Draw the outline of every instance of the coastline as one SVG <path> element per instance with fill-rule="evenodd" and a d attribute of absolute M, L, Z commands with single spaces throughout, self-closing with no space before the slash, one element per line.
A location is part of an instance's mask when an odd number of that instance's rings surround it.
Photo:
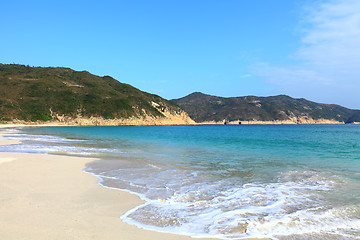
<path fill-rule="evenodd" d="M 60 121 L 38 122 L 34 122 L 16 121 L 12 122 L 0 123 L 0 128 L 23 127 L 31 127 L 72 126 L 184 126 L 219 125 L 359 125 L 360 122 L 354 122 L 350 123 L 340 122 L 335 120 L 323 119 L 316 120 L 310 119 L 297 119 L 285 120 L 263 121 L 254 120 L 250 121 L 240 121 L 242 120 L 234 121 L 214 121 L 196 122 L 170 121 L 159 121 L 155 120 L 151 121 L 144 121 L 137 119 L 133 119 L 128 121 L 120 120 L 107 120 L 92 118 L 88 119 L 78 119 L 75 121 Z"/>
<path fill-rule="evenodd" d="M 191 237 L 167 233 L 162 233 L 141 229 L 123 222 L 120 218 L 125 212 L 143 203 L 137 196 L 124 191 L 105 188 L 97 184 L 98 179 L 90 174 L 84 172 L 85 165 L 95 159 L 76 157 L 44 154 L 14 153 L 0 152 L 0 239 L 31 239 L 114 239 L 135 240 L 146 239 L 169 240 L 180 240 L 191 239 Z M 0 136 L 0 144 L 16 144 L 17 141 L 5 140 Z"/>

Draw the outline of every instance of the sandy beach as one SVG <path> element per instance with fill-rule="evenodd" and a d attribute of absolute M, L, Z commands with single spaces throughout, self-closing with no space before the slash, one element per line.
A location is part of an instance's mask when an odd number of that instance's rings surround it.
<path fill-rule="evenodd" d="M 95 159 L 39 154 L 15 153 L 5 153 L 1 152 L 0 158 L 0 239 L 12 240 L 29 239 L 121 239 L 125 240 L 148 239 L 166 240 L 177 239 L 191 239 L 186 236 L 161 233 L 140 229 L 134 226 L 122 222 L 119 217 L 128 210 L 142 203 L 138 197 L 129 193 L 105 188 L 98 185 L 95 177 L 82 171 L 86 163 Z M 17 141 L 5 140 L 0 136 L 0 144 L 13 144 Z"/>

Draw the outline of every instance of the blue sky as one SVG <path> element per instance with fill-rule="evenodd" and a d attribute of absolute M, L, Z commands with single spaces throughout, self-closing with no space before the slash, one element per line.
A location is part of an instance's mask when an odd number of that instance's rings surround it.
<path fill-rule="evenodd" d="M 360 109 L 360 4 L 359 0 L 290 0 L 214 1 L 210 0 L 94 1 L 33 1 L 1 0 L 0 62 L 25 64 L 32 66 L 60 66 L 69 67 L 75 70 L 86 70 L 97 75 L 108 75 L 145 91 L 157 94 L 167 99 L 178 98 L 196 91 L 227 97 L 232 96 L 257 95 L 264 96 L 286 94 L 295 97 L 303 97 L 314 101 L 339 104 L 349 107 Z"/>

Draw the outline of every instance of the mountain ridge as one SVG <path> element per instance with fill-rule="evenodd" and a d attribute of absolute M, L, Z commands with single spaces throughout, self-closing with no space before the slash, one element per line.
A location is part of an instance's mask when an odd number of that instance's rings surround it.
<path fill-rule="evenodd" d="M 281 95 L 265 97 L 252 96 L 234 97 L 222 97 L 209 95 L 199 92 L 195 92 L 178 99 L 172 99 L 171 101 L 177 104 L 185 110 L 193 120 L 198 123 L 215 122 L 213 123 L 230 122 L 264 122 L 273 123 L 277 122 L 281 123 L 326 123 L 331 120 L 334 123 L 347 123 L 360 121 L 360 111 L 346 108 L 339 105 L 318 103 L 301 98 L 296 99 L 286 95 Z"/>

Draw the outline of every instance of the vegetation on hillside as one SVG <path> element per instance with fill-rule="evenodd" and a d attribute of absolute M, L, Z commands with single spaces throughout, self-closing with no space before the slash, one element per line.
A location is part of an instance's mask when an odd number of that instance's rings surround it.
<path fill-rule="evenodd" d="M 68 68 L 56 67 L 57 68 L 49 67 L 45 68 L 41 67 L 31 67 L 22 65 L 10 64 L 0 64 L 0 120 L 5 121 L 10 121 L 14 119 L 18 119 L 28 121 L 47 121 L 52 119 L 57 114 L 71 117 L 75 117 L 79 115 L 87 117 L 93 116 L 107 119 L 136 117 L 140 117 L 145 115 L 157 117 L 162 117 L 165 110 L 178 113 L 182 111 L 177 105 L 166 100 L 158 96 L 141 91 L 127 84 L 122 83 L 108 76 L 100 77 L 85 71 L 75 71 Z"/>
<path fill-rule="evenodd" d="M 100 77 L 85 71 L 75 71 L 69 68 L 55 67 L 34 67 L 12 64 L 0 64 L 0 121 L 10 121 L 16 119 L 28 121 L 49 121 L 59 116 L 78 117 L 102 117 L 106 119 L 120 119 L 134 117 L 139 118 L 143 116 L 164 117 L 164 111 L 178 114 L 185 110 L 195 122 L 214 121 L 246 121 L 257 120 L 262 121 L 285 120 L 290 118 L 307 117 L 314 119 L 329 119 L 344 122 L 360 122 L 360 111 L 348 109 L 337 105 L 327 104 L 320 104 L 303 99 L 296 99 L 283 95 L 268 97 L 259 97 L 253 96 L 229 98 L 225 98 L 196 93 L 191 94 L 183 98 L 168 101 L 158 96 L 141 91 L 127 84 L 121 83 L 109 76 Z"/>
<path fill-rule="evenodd" d="M 214 121 L 250 121 L 255 120 L 262 121 L 287 120 L 291 118 L 308 117 L 315 120 L 320 119 L 328 119 L 343 122 L 349 122 L 360 121 L 360 111 L 346 108 L 332 104 L 321 104 L 303 99 L 295 99 L 285 95 L 274 96 L 270 97 L 261 97 L 251 96 L 226 98 L 208 95 L 197 92 L 182 98 L 171 100 L 186 111 L 193 120 L 197 122 Z"/>

